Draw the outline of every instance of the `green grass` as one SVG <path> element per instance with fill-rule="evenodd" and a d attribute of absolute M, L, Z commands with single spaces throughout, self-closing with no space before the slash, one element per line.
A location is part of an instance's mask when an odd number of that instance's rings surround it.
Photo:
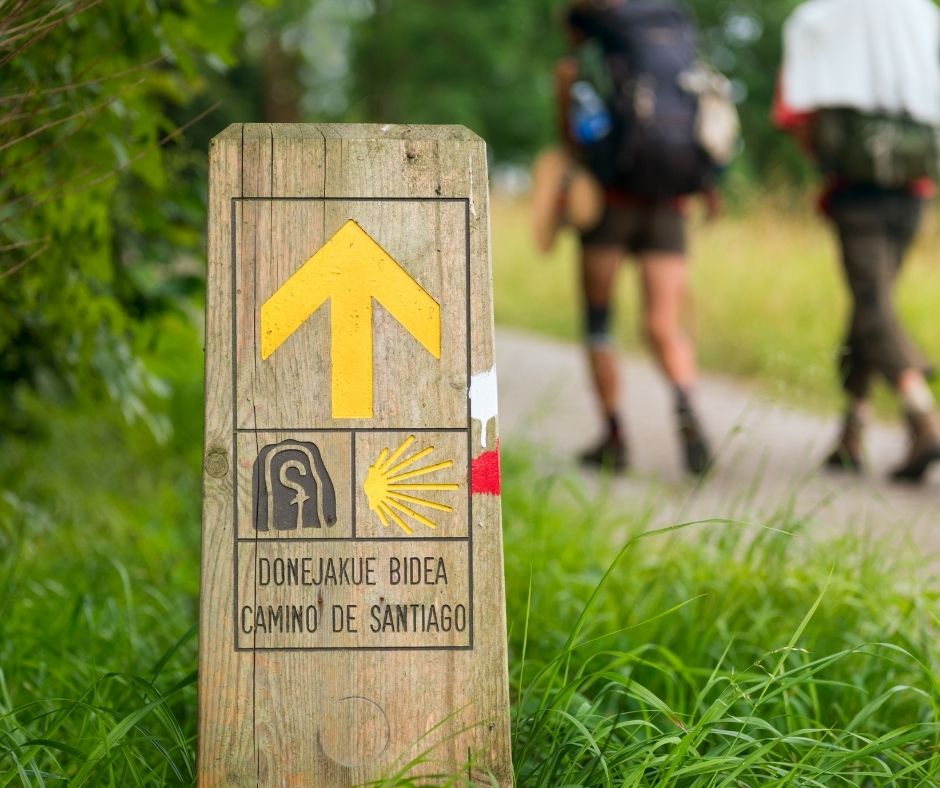
<path fill-rule="evenodd" d="M 73 414 L 41 402 L 32 403 L 45 419 L 43 432 L 3 440 L 0 456 L 0 596 L 0 785 L 112 785 L 117 786 L 186 784 L 192 781 L 196 648 L 194 624 L 198 614 L 199 515 L 202 387 L 200 378 L 201 352 L 193 330 L 176 318 L 163 324 L 154 364 L 175 384 L 163 408 L 174 416 L 174 436 L 159 443 L 144 423 L 129 429 L 114 411 L 92 402 Z"/>
<path fill-rule="evenodd" d="M 839 401 L 835 363 L 847 303 L 831 231 L 819 217 L 765 204 L 744 214 L 732 214 L 711 225 L 696 217 L 692 223 L 692 240 L 695 334 L 704 368 L 747 378 L 784 399 L 814 408 L 829 408 Z M 529 329 L 567 340 L 581 336 L 579 289 L 576 276 L 577 247 L 572 233 L 565 233 L 551 255 L 541 257 L 532 244 L 528 208 L 526 201 L 496 198 L 492 207 L 496 322 Z M 940 300 L 940 271 L 933 254 L 940 239 L 937 216 L 930 214 L 900 283 L 899 302 L 904 321 L 930 358 L 940 359 L 940 334 L 936 326 L 936 305 Z M 622 271 L 616 301 L 616 336 L 625 348 L 636 349 L 640 345 L 638 291 L 632 270 Z"/>
<path fill-rule="evenodd" d="M 651 533 L 652 511 L 619 508 L 567 478 L 544 476 L 510 448 L 505 460 L 504 503 L 514 762 L 521 786 L 927 785 L 940 783 L 940 585 L 928 559 L 858 533 L 823 538 L 811 516 L 790 508 L 761 523 L 704 523 Z M 154 333 L 150 366 L 169 383 L 166 400 L 155 404 L 158 420 L 128 426 L 114 410 L 92 401 L 70 409 L 27 397 L 45 425 L 41 431 L 0 441 L 0 785 L 147 786 L 191 784 L 194 776 L 202 389 L 200 339 L 183 317 L 170 317 Z M 697 270 L 703 355 L 713 365 L 765 379 L 773 373 L 791 396 L 824 401 L 831 382 L 827 364 L 800 370 L 816 354 L 830 353 L 839 320 L 828 301 L 838 298 L 838 283 L 822 230 L 760 215 L 749 222 L 734 218 L 702 234 Z M 571 239 L 553 262 L 539 262 L 525 249 L 522 208 L 500 205 L 495 217 L 499 319 L 564 337 L 576 334 Z M 939 275 L 927 268 L 923 246 L 905 284 L 904 307 L 923 333 Z"/>
<path fill-rule="evenodd" d="M 511 452 L 506 458 L 504 498 L 514 760 L 521 786 L 924 785 L 940 780 L 940 700 L 936 577 L 860 533 L 821 542 L 803 536 L 815 524 L 792 510 L 761 524 L 706 523 L 650 534 L 648 517 L 593 498 L 571 479 L 544 477 Z M 0 467 L 6 490 L 0 498 L 0 785 L 136 786 L 189 784 L 194 772 L 195 694 L 201 388 L 198 381 L 199 346 L 182 323 L 171 320 L 161 332 L 156 359 L 175 386 L 165 409 L 173 414 L 174 438 L 160 443 L 143 424 L 129 428 L 94 404 L 74 414 L 47 407 L 47 433 L 5 440 Z"/>
<path fill-rule="evenodd" d="M 855 533 L 820 542 L 805 535 L 819 524 L 790 509 L 760 525 L 710 521 L 651 532 L 646 518 L 591 501 L 570 481 L 543 479 L 533 485 L 508 484 L 504 497 L 512 685 L 514 689 L 514 763 L 521 785 L 751 786 L 798 785 L 929 785 L 940 780 L 940 664 L 935 647 L 938 632 L 936 579 L 888 546 Z M 508 472 L 511 479 L 531 478 L 531 469 L 511 459 Z M 611 543 L 624 545 L 617 559 L 610 563 Z"/>

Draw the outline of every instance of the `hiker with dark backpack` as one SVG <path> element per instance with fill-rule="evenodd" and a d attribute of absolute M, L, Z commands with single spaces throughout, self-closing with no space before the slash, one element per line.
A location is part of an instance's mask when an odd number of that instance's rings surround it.
<path fill-rule="evenodd" d="M 657 361 L 673 387 L 678 430 L 687 471 L 702 476 L 713 460 L 693 402 L 697 375 L 695 349 L 684 325 L 689 297 L 686 245 L 687 197 L 700 192 L 710 195 L 710 214 L 718 207 L 712 189 L 722 166 L 729 162 L 737 143 L 737 119 L 726 80 L 696 64 L 696 30 L 682 6 L 662 0 L 581 0 L 568 8 L 566 22 L 574 53 L 556 66 L 556 82 L 562 129 L 573 158 L 599 182 L 603 195 L 593 227 L 579 227 L 586 338 L 592 378 L 607 427 L 601 441 L 580 457 L 585 464 L 620 470 L 628 466 L 627 439 L 619 416 L 620 394 L 616 355 L 610 341 L 611 302 L 616 275 L 623 258 L 630 253 L 638 259 L 644 303 L 645 332 Z"/>
<path fill-rule="evenodd" d="M 930 0 L 809 0 L 795 11 L 784 28 L 784 61 L 774 114 L 775 124 L 797 137 L 817 163 L 827 180 L 822 209 L 833 220 L 841 248 L 843 269 L 853 305 L 838 367 L 848 402 L 837 444 L 825 462 L 830 468 L 858 473 L 864 466 L 863 433 L 868 416 L 871 387 L 877 375 L 883 377 L 899 396 L 911 436 L 907 457 L 892 473 L 894 480 L 921 482 L 932 464 L 940 462 L 940 424 L 934 399 L 926 379 L 930 367 L 902 326 L 894 304 L 894 286 L 919 226 L 925 198 L 931 195 L 940 170 L 940 13 Z"/>

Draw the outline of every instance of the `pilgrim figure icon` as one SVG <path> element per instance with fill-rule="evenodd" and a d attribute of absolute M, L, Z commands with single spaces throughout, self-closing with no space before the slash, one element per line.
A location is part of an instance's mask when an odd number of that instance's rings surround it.
<path fill-rule="evenodd" d="M 253 472 L 253 503 L 254 525 L 257 531 L 279 530 L 283 531 L 334 526 L 337 520 L 335 489 L 318 448 L 314 443 L 289 439 L 276 444 L 267 445 L 260 452 L 255 462 Z"/>

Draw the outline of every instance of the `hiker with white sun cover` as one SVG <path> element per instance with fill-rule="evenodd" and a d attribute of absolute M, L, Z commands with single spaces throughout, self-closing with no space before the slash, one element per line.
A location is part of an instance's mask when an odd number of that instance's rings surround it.
<path fill-rule="evenodd" d="M 920 482 L 934 462 L 940 463 L 940 421 L 927 378 L 931 368 L 903 327 L 894 302 L 895 285 L 921 221 L 925 199 L 933 194 L 940 162 L 940 12 L 930 0 L 809 0 L 797 8 L 784 27 L 784 59 L 774 111 L 775 125 L 794 135 L 814 158 L 827 181 L 821 207 L 833 223 L 840 244 L 843 272 L 853 302 L 838 365 L 847 402 L 838 442 L 825 462 L 830 468 L 860 473 L 864 466 L 863 432 L 869 413 L 872 384 L 878 375 L 887 381 L 900 400 L 910 434 L 908 455 L 892 474 L 896 480 Z"/>

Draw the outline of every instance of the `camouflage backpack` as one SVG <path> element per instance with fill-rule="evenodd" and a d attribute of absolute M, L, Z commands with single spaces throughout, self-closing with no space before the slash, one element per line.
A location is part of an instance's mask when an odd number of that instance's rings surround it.
<path fill-rule="evenodd" d="M 813 135 L 814 145 L 822 170 L 851 182 L 873 184 L 887 188 L 899 188 L 922 178 L 937 179 L 940 175 L 940 130 L 906 117 L 869 114 L 846 108 L 821 110 L 817 115 Z"/>

